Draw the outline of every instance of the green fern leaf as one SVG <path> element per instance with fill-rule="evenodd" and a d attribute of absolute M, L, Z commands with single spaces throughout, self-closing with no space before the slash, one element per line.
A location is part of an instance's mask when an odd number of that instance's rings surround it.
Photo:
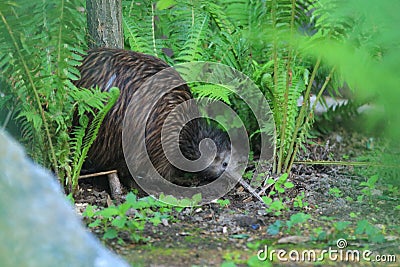
<path fill-rule="evenodd" d="M 210 98 L 214 100 L 221 100 L 230 105 L 231 103 L 229 99 L 229 97 L 232 93 L 232 91 L 221 85 L 210 84 L 207 84 L 203 85 L 199 85 L 192 87 L 192 91 L 193 91 L 195 95 L 197 95 L 200 99 L 206 97 Z"/>
<path fill-rule="evenodd" d="M 85 159 L 88 152 L 90 148 L 97 136 L 98 131 L 106 115 L 113 106 L 117 100 L 120 94 L 119 90 L 114 87 L 109 90 L 109 98 L 107 104 L 102 108 L 101 108 L 93 119 L 88 128 L 85 132 L 88 122 L 87 118 L 84 114 L 83 120 L 81 122 L 81 127 L 78 127 L 75 131 L 76 135 L 74 141 L 73 150 L 76 151 L 73 161 L 72 182 L 73 189 L 77 186 L 78 182 L 78 178 Z"/>
<path fill-rule="evenodd" d="M 202 57 L 202 53 L 203 49 L 202 44 L 203 44 L 202 40 L 203 40 L 206 33 L 206 27 L 208 20 L 208 16 L 204 16 L 201 20 L 201 23 L 195 23 L 192 27 L 187 40 L 183 46 L 181 51 L 178 55 L 176 59 L 179 62 L 184 62 L 199 61 Z"/>

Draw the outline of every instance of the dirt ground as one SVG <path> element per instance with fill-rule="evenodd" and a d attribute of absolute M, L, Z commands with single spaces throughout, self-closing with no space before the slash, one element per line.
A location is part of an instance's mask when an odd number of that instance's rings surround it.
<path fill-rule="evenodd" d="M 266 245 L 287 250 L 291 248 L 304 249 L 322 249 L 328 246 L 335 246 L 335 234 L 338 230 L 334 226 L 334 222 L 343 221 L 353 222 L 353 229 L 359 220 L 366 220 L 381 230 L 387 240 L 381 244 L 360 239 L 352 230 L 347 230 L 352 240 L 347 240 L 351 247 L 361 249 L 369 249 L 377 253 L 397 254 L 397 265 L 400 260 L 400 210 L 395 208 L 400 204 L 400 195 L 386 194 L 386 186 L 378 184 L 370 190 L 371 194 L 362 201 L 356 201 L 363 188 L 359 183 L 368 181 L 369 176 L 368 167 L 361 167 L 334 165 L 313 165 L 295 164 L 292 174 L 288 179 L 296 185 L 284 193 L 285 204 L 290 208 L 279 215 L 272 214 L 239 185 L 223 198 L 231 202 L 226 207 L 215 202 L 195 208 L 187 208 L 173 214 L 174 221 L 166 221 L 156 226 L 148 223 L 141 233 L 148 241 L 135 243 L 127 238 L 125 244 L 121 245 L 114 240 L 107 240 L 105 244 L 128 260 L 134 266 L 222 266 L 256 266 L 268 266 L 268 263 L 257 260 L 257 252 Z M 372 139 L 357 133 L 338 131 L 321 140 L 316 139 L 314 144 L 308 145 L 307 152 L 301 152 L 300 160 L 356 160 L 372 151 L 379 153 L 379 147 L 371 147 Z M 80 196 L 76 200 L 77 211 L 82 212 L 87 205 L 106 206 L 110 204 L 110 198 L 107 192 L 99 189 L 91 184 L 82 183 Z M 293 214 L 300 212 L 312 215 L 310 220 L 288 231 L 281 231 L 273 235 L 268 230 L 270 226 L 278 221 L 287 222 Z M 342 266 L 378 266 L 373 263 L 342 262 L 328 261 L 323 265 Z M 312 262 L 305 263 L 293 262 L 278 262 L 274 261 L 274 265 L 293 266 L 315 266 Z M 295 198 L 304 194 L 303 207 L 294 207 Z M 328 235 L 325 240 L 315 241 L 315 234 L 322 231 Z M 101 229 L 93 230 L 99 236 L 103 235 Z M 398 266 L 386 264 L 385 266 Z"/>

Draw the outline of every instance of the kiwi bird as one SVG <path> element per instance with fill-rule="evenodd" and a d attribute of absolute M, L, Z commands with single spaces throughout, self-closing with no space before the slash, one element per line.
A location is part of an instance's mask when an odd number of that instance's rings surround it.
<path fill-rule="evenodd" d="M 89 51 L 79 68 L 81 76 L 79 80 L 75 82 L 76 86 L 82 88 L 100 87 L 103 91 L 116 86 L 120 89 L 120 97 L 104 119 L 97 136 L 88 153 L 85 161 L 84 168 L 96 171 L 103 171 L 116 169 L 123 183 L 132 185 L 132 176 L 141 175 L 135 172 L 146 166 L 145 158 L 142 153 L 147 153 L 156 171 L 167 180 L 175 184 L 183 186 L 196 186 L 206 184 L 216 179 L 226 170 L 230 157 L 231 145 L 227 134 L 214 125 L 203 118 L 189 119 L 194 114 L 200 114 L 194 105 L 185 105 L 185 103 L 193 98 L 189 88 L 176 71 L 169 71 L 159 79 L 149 82 L 153 76 L 170 67 L 166 62 L 153 56 L 131 51 L 119 49 L 100 48 Z M 178 146 L 181 154 L 187 159 L 192 161 L 200 158 L 201 154 L 199 147 L 201 140 L 208 139 L 214 143 L 216 150 L 208 166 L 199 171 L 185 171 L 171 163 L 166 156 L 166 152 L 176 141 L 169 137 L 168 133 L 176 132 L 178 126 L 179 142 Z M 137 147 L 136 151 L 124 156 L 122 144 L 123 124 L 128 109 L 129 111 L 129 128 L 124 132 L 132 147 Z M 167 118 L 179 104 L 181 108 L 179 114 L 173 117 L 173 123 L 164 124 Z M 145 138 L 146 151 L 140 148 L 141 136 Z M 162 140 L 161 133 L 163 127 L 167 137 Z M 127 162 L 132 166 L 136 166 L 134 170 L 129 170 Z M 152 106 L 154 99 L 158 102 Z M 171 154 L 176 152 L 171 148 Z M 149 110 L 150 105 L 153 109 Z M 153 89 L 154 85 L 157 89 Z"/>

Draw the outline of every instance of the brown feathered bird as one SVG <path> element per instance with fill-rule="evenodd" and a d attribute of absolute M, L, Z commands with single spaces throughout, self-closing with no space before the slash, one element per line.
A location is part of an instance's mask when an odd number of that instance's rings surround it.
<path fill-rule="evenodd" d="M 189 88 L 175 70 L 160 72 L 171 67 L 167 63 L 155 57 L 131 51 L 116 49 L 101 48 L 89 51 L 79 68 L 82 77 L 74 83 L 77 87 L 88 88 L 98 86 L 103 90 L 107 90 L 113 86 L 120 88 L 120 96 L 116 103 L 106 116 L 99 130 L 97 138 L 88 153 L 84 168 L 93 171 L 103 171 L 117 169 L 119 176 L 125 184 L 131 176 L 142 175 L 143 169 L 148 168 L 144 152 L 148 154 L 151 162 L 159 174 L 168 180 L 178 185 L 189 186 L 203 185 L 218 178 L 226 169 L 230 158 L 230 144 L 228 136 L 222 131 L 202 118 L 190 120 L 190 116 L 200 114 L 194 105 L 186 105 L 186 101 L 193 99 Z M 179 133 L 179 149 L 185 158 L 189 160 L 197 160 L 201 154 L 199 148 L 200 140 L 209 139 L 214 142 L 217 152 L 210 165 L 202 170 L 192 171 L 186 171 L 174 166 L 165 155 L 165 150 L 170 150 L 173 158 L 178 151 L 173 148 L 174 134 Z M 125 123 L 128 127 L 124 129 L 125 138 L 133 150 L 129 148 L 125 158 L 122 143 L 122 138 L 125 113 L 127 116 Z M 181 110 L 172 116 L 172 120 L 164 125 L 165 119 L 177 105 L 181 105 Z M 161 130 L 163 126 L 166 134 L 161 146 Z M 141 137 L 145 139 L 145 148 L 141 147 Z M 156 79 L 152 79 L 154 75 L 162 73 Z M 131 172 L 128 171 L 127 160 L 129 164 Z"/>

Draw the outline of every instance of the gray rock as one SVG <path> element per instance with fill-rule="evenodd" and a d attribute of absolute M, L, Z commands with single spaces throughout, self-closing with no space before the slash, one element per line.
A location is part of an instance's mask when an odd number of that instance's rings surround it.
<path fill-rule="evenodd" d="M 2 267 L 28 266 L 32 267 L 93 266 L 98 267 L 113 266 L 129 266 L 125 262 L 103 247 L 97 239 L 85 229 L 74 212 L 73 208 L 66 199 L 54 177 L 50 172 L 35 164 L 26 157 L 22 148 L 5 133 L 0 130 L 0 262 Z"/>

